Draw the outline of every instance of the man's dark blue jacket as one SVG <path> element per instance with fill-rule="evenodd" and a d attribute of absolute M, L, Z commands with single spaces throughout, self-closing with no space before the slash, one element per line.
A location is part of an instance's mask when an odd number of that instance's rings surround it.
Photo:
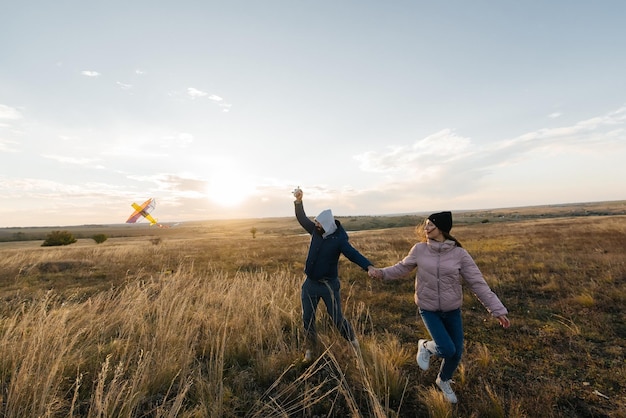
<path fill-rule="evenodd" d="M 306 261 L 305 268 L 305 273 L 307 277 L 315 280 L 338 278 L 338 261 L 341 254 L 345 256 L 351 261 L 367 271 L 368 266 L 374 265 L 349 243 L 349 237 L 339 221 L 335 220 L 337 230 L 332 234 L 324 238 L 320 232 L 315 228 L 315 223 L 306 216 L 302 202 L 295 201 L 295 212 L 297 219 L 302 227 L 312 236 Z"/>

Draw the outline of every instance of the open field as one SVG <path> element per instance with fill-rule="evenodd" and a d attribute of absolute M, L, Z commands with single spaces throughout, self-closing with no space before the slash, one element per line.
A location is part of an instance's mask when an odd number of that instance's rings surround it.
<path fill-rule="evenodd" d="M 164 237 L 178 236 L 187 237 L 200 233 L 220 235 L 219 234 L 249 233 L 250 228 L 255 227 L 259 230 L 259 234 L 269 234 L 278 233 L 287 234 L 300 232 L 298 224 L 290 218 L 272 218 L 229 220 L 199 221 L 180 223 L 169 229 L 158 229 L 145 223 L 131 224 L 30 227 L 16 227 L 0 228 L 0 242 L 44 240 L 47 234 L 56 230 L 70 231 L 76 238 L 89 238 L 96 234 L 103 233 L 110 237 L 133 237 L 149 235 Z M 610 201 L 606 202 L 597 202 L 524 207 L 467 211 L 454 211 L 455 225 L 465 225 L 488 222 L 504 222 L 535 219 L 548 219 L 556 217 L 575 217 L 617 215 L 626 215 L 626 201 Z M 337 216 L 347 230 L 354 231 L 413 226 L 429 213 L 408 214 L 379 216 Z"/>
<path fill-rule="evenodd" d="M 459 405 L 445 404 L 434 384 L 437 366 L 423 373 L 414 362 L 417 340 L 427 335 L 413 304 L 413 277 L 393 283 L 379 283 L 343 258 L 340 265 L 345 313 L 356 329 L 364 353 L 359 358 L 329 324 L 323 308 L 318 316 L 320 334 L 327 349 L 313 365 L 303 365 L 299 291 L 309 239 L 293 218 L 186 223 L 169 230 L 127 225 L 0 229 L 0 259 L 0 417 L 99 417 L 316 417 L 626 417 L 626 201 L 603 203 L 469 212 L 456 215 L 452 232 L 474 257 L 491 286 L 509 309 L 512 327 L 504 331 L 469 292 L 465 296 L 466 353 L 455 379 Z M 339 218 L 350 232 L 352 243 L 380 267 L 392 264 L 404 257 L 415 241 L 414 227 L 420 215 Z M 70 230 L 79 240 L 66 247 L 40 247 L 43 239 L 51 230 Z M 100 245 L 88 237 L 104 232 L 110 238 Z"/>

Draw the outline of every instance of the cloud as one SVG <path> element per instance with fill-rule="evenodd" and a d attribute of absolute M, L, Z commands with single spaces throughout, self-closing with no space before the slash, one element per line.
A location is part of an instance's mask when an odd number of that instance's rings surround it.
<path fill-rule="evenodd" d="M 81 74 L 88 77 L 98 77 L 101 75 L 100 73 L 96 71 L 84 70 L 85 71 L 81 71 Z"/>
<path fill-rule="evenodd" d="M 460 136 L 450 129 L 445 129 L 415 142 L 409 146 L 390 146 L 387 152 L 378 153 L 370 152 L 354 156 L 361 164 L 361 170 L 383 173 L 395 173 L 408 175 L 417 171 L 437 171 L 438 166 L 458 159 L 467 154 L 472 147 L 471 139 Z"/>
<path fill-rule="evenodd" d="M 187 90 L 187 94 L 193 99 L 194 99 L 206 96 L 209 94 L 205 92 L 192 87 L 189 87 Z"/>
<path fill-rule="evenodd" d="M 539 129 L 502 142 L 495 150 L 499 155 L 503 150 L 510 154 L 517 154 L 526 153 L 538 150 L 545 151 L 561 151 L 565 149 L 584 149 L 590 151 L 600 143 L 611 142 L 625 142 L 624 130 L 618 128 L 626 123 L 626 106 L 604 115 L 595 117 L 580 121 L 570 126 Z"/>
<path fill-rule="evenodd" d="M 218 103 L 223 112 L 229 112 L 232 105 L 227 103 L 221 103 L 224 99 L 219 96 L 214 94 L 210 94 L 204 91 L 197 89 L 193 87 L 189 87 L 187 90 L 187 94 L 191 99 L 195 99 L 205 97 L 210 100 L 214 102 Z"/>
<path fill-rule="evenodd" d="M 170 174 L 164 174 L 159 179 L 159 183 L 166 188 L 170 190 L 174 190 L 180 192 L 193 192 L 204 193 L 206 189 L 207 182 L 204 180 L 195 178 L 191 176 L 186 176 Z"/>
<path fill-rule="evenodd" d="M 21 119 L 22 115 L 20 111 L 15 108 L 6 105 L 0 104 L 0 119 L 10 120 L 14 120 Z"/>
<path fill-rule="evenodd" d="M 456 157 L 465 153 L 472 146 L 470 138 L 462 137 L 458 135 L 450 129 L 444 129 L 417 142 L 412 147 L 414 151 L 421 155 L 430 155 L 443 157 L 447 160 Z"/>
<path fill-rule="evenodd" d="M 562 113 L 560 112 L 554 112 L 550 114 L 549 113 L 548 117 L 554 119 L 558 118 L 558 117 L 562 116 Z"/>
<path fill-rule="evenodd" d="M 208 96 L 208 99 L 216 102 L 220 102 L 223 101 L 223 98 L 214 94 L 210 94 L 201 90 L 192 87 L 188 87 L 190 88 L 187 88 L 187 95 L 193 99 L 204 97 Z"/>
<path fill-rule="evenodd" d="M 190 144 L 193 143 L 194 139 L 193 135 L 188 133 L 179 133 L 176 137 L 176 138 L 178 145 L 185 146 Z"/>
<path fill-rule="evenodd" d="M 152 183 L 157 187 L 158 191 L 164 192 L 168 192 L 168 194 L 176 196 L 182 196 L 190 198 L 194 198 L 203 197 L 205 194 L 207 183 L 205 180 L 199 179 L 191 175 L 163 173 L 156 173 L 158 174 L 146 175 L 131 175 L 127 177 L 135 181 Z"/>
<path fill-rule="evenodd" d="M 135 74 L 140 75 L 144 75 L 145 73 L 145 72 L 139 69 L 136 69 L 135 72 Z"/>
<path fill-rule="evenodd" d="M 100 159 L 86 158 L 81 158 L 64 156 L 45 154 L 40 156 L 44 158 L 53 160 L 62 163 L 77 165 L 86 166 L 94 166 L 95 161 L 96 163 Z"/>
<path fill-rule="evenodd" d="M 186 147 L 194 142 L 194 136 L 191 134 L 183 132 L 171 136 L 167 136 L 163 138 L 163 140 L 159 142 L 161 148 L 169 148 L 173 146 Z"/>
<path fill-rule="evenodd" d="M 13 126 L 12 122 L 22 119 L 22 113 L 18 109 L 6 105 L 0 104 L 0 129 L 6 128 L 10 130 L 7 131 L 7 135 L 17 134 L 18 132 Z M 19 144 L 19 142 L 13 139 L 5 138 L 0 136 L 0 152 L 15 152 L 19 151 L 13 146 Z M 5 123 L 2 121 L 8 121 Z"/>
<path fill-rule="evenodd" d="M 131 89 L 132 87 L 132 85 L 131 84 L 127 84 L 117 81 L 116 84 L 121 88 L 125 90 Z"/>
<path fill-rule="evenodd" d="M 18 142 L 11 140 L 0 138 L 0 152 L 17 152 L 18 150 L 14 147 L 12 146 L 18 144 Z"/>
<path fill-rule="evenodd" d="M 119 190 L 118 186 L 101 183 L 90 182 L 73 184 L 68 184 L 46 179 L 34 178 L 4 178 L 0 177 L 0 191 L 8 191 L 10 196 L 14 196 L 36 198 L 58 198 L 67 203 L 69 197 L 76 197 L 93 198 L 97 196 L 119 197 L 120 195 L 124 195 L 124 191 Z"/>
<path fill-rule="evenodd" d="M 168 129 L 154 126 L 137 125 L 125 130 L 122 132 L 110 135 L 104 140 L 95 141 L 99 148 L 99 155 L 108 159 L 114 157 L 117 161 L 128 160 L 148 160 L 159 159 L 171 161 L 175 157 L 176 150 L 184 150 L 190 147 L 195 141 L 195 137 L 191 133 L 170 131 Z"/>
<path fill-rule="evenodd" d="M 626 145 L 626 131 L 623 127 L 626 122 L 626 106 L 604 115 L 583 120 L 569 126 L 537 129 L 514 138 L 481 145 L 475 143 L 469 138 L 459 135 L 450 129 L 445 129 L 417 141 L 410 145 L 392 145 L 381 151 L 371 151 L 357 155 L 353 158 L 359 161 L 361 170 L 366 172 L 382 174 L 374 188 L 384 192 L 404 190 L 413 195 L 418 192 L 428 195 L 443 196 L 454 191 L 455 197 L 478 188 L 477 183 L 483 178 L 491 174 L 498 168 L 536 158 L 537 154 L 559 156 L 566 152 L 585 153 L 597 153 Z"/>

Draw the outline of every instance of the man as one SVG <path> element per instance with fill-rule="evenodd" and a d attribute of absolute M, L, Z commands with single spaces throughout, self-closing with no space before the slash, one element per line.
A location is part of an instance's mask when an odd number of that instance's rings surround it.
<path fill-rule="evenodd" d="M 306 279 L 302 286 L 301 294 L 303 321 L 307 345 L 304 361 L 309 362 L 313 359 L 313 350 L 317 347 L 316 318 L 316 309 L 321 298 L 333 322 L 345 339 L 358 351 L 359 345 L 351 325 L 343 315 L 341 306 L 340 283 L 338 276 L 338 261 L 341 254 L 366 271 L 374 268 L 373 264 L 351 245 L 347 234 L 339 221 L 335 220 L 330 209 L 324 210 L 312 221 L 306 215 L 302 203 L 303 191 L 298 188 L 293 193 L 295 197 L 295 214 L 299 223 L 311 236 L 311 240 L 305 266 Z"/>

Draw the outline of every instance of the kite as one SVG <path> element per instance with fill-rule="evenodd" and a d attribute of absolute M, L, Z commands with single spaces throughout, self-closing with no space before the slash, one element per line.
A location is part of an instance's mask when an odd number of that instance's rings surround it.
<path fill-rule="evenodd" d="M 141 206 L 133 202 L 131 206 L 135 209 L 135 212 L 127 219 L 126 223 L 135 223 L 143 217 L 150 222 L 150 226 L 157 224 L 157 220 L 150 215 L 150 214 L 154 209 L 156 205 L 156 201 L 153 197 L 144 202 Z"/>

